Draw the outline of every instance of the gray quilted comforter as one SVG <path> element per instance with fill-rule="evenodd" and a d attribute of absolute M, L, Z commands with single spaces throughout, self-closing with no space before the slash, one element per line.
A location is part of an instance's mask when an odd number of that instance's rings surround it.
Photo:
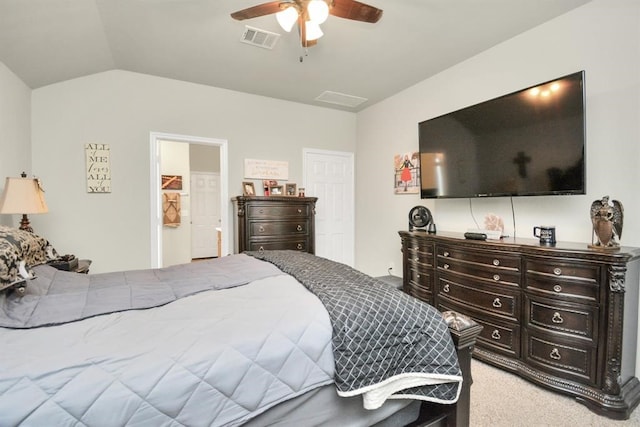
<path fill-rule="evenodd" d="M 446 325 L 435 310 L 356 271 L 317 257 L 277 251 L 260 255 L 292 275 L 286 275 L 269 264 L 242 254 L 168 269 L 89 275 L 59 272 L 46 265 L 34 268 L 39 278 L 28 285 L 23 308 L 15 295 L 0 297 L 0 343 L 0 425 L 75 425 L 236 426 L 281 402 L 335 381 L 342 396 L 364 395 L 365 406 L 375 408 L 387 398 L 410 397 L 442 402 L 456 401 L 461 377 Z M 161 289 L 161 298 L 154 296 L 153 287 Z M 318 298 L 297 283 L 302 281 Z"/>
<path fill-rule="evenodd" d="M 237 426 L 277 404 L 332 382 L 334 364 L 331 349 L 331 329 L 326 311 L 319 300 L 292 278 L 271 267 L 277 274 L 240 286 L 214 291 L 198 292 L 155 308 L 120 311 L 53 326 L 20 329 L 0 328 L 0 426 L 151 426 Z M 239 254 L 246 271 L 266 263 Z M 88 279 L 85 275 L 55 273 L 62 281 Z M 33 269 L 41 276 L 53 267 L 41 266 Z M 209 270 L 219 270 L 216 262 L 206 263 Z M 206 266 L 201 263 L 189 264 L 200 270 Z M 94 281 L 106 276 L 95 274 Z M 79 293 L 85 291 L 80 282 Z"/>

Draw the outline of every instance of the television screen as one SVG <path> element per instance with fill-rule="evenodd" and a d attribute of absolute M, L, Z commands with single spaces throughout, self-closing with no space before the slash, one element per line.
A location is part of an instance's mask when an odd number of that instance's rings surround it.
<path fill-rule="evenodd" d="M 420 180 L 422 198 L 449 198 L 573 194 L 585 194 L 585 149 L 584 72 L 581 71 L 419 123 Z"/>

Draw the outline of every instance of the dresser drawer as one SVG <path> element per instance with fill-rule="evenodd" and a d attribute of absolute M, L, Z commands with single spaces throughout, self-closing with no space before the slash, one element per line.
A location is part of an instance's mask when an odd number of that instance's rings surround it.
<path fill-rule="evenodd" d="M 594 284 L 598 283 L 600 276 L 600 266 L 594 263 L 583 263 L 578 261 L 574 262 L 568 261 L 560 261 L 547 259 L 529 258 L 525 258 L 525 269 L 527 277 L 540 278 L 553 278 L 561 280 L 566 280 Z"/>
<path fill-rule="evenodd" d="M 416 252 L 422 252 L 428 254 L 433 254 L 433 243 L 427 242 L 422 241 L 416 238 L 408 238 L 405 242 L 405 246 L 409 253 Z"/>
<path fill-rule="evenodd" d="M 471 309 L 484 313 L 488 313 L 515 321 L 520 317 L 520 297 L 518 291 L 512 291 L 508 288 L 495 286 L 490 287 L 471 281 L 466 281 L 464 284 L 447 276 L 440 275 L 438 279 L 438 294 Z"/>
<path fill-rule="evenodd" d="M 478 339 L 477 345 L 484 347 L 493 352 L 499 353 L 509 357 L 519 357 L 520 353 L 520 326 L 515 323 L 494 321 L 476 313 L 468 310 L 462 305 L 457 304 L 443 296 L 439 296 L 438 310 L 442 311 L 451 310 L 466 314 L 483 327 Z"/>
<path fill-rule="evenodd" d="M 597 325 L 599 312 L 597 306 L 570 304 L 555 301 L 525 296 L 525 316 L 526 322 L 525 326 L 530 326 L 540 328 L 552 332 L 558 332 L 593 341 L 597 341 Z"/>
<path fill-rule="evenodd" d="M 500 284 L 519 288 L 521 277 L 519 272 L 511 270 L 496 267 L 490 268 L 486 266 L 465 262 L 454 259 L 446 259 L 438 257 L 437 262 L 437 268 L 439 272 L 453 274 L 460 276 L 470 277 L 474 279 L 480 279 L 487 283 Z"/>
<path fill-rule="evenodd" d="M 423 270 L 419 268 L 412 268 L 408 270 L 409 280 L 412 283 L 427 290 L 431 291 L 432 288 L 431 275 L 427 270 Z"/>
<path fill-rule="evenodd" d="M 404 249 L 406 252 L 406 259 L 410 266 L 420 266 L 430 268 L 433 266 L 433 249 L 431 245 L 420 244 L 414 240 L 411 240 L 406 242 Z"/>
<path fill-rule="evenodd" d="M 308 239 L 303 238 L 299 239 L 274 240 L 272 239 L 262 241 L 260 240 L 250 240 L 248 244 L 248 250 L 252 251 L 275 250 L 296 250 L 308 252 L 309 247 L 309 243 Z"/>
<path fill-rule="evenodd" d="M 524 345 L 523 354 L 525 361 L 541 370 L 560 377 L 572 380 L 577 380 L 585 384 L 595 385 L 597 380 L 596 375 L 596 365 L 597 351 L 596 347 L 567 340 L 559 339 L 551 335 L 533 333 L 524 328 Z"/>
<path fill-rule="evenodd" d="M 467 262 L 465 263 L 476 264 L 480 266 L 492 267 L 499 267 L 503 269 L 510 270 L 517 272 L 520 271 L 520 257 L 501 252 L 484 251 L 476 250 L 472 251 L 468 250 L 464 250 L 448 246 L 438 246 L 437 253 L 438 258 L 452 259 Z"/>
<path fill-rule="evenodd" d="M 582 303 L 596 303 L 599 301 L 600 289 L 597 283 L 593 282 L 572 280 L 555 277 L 537 275 L 528 273 L 525 279 L 525 286 L 526 290 L 541 295 L 554 298 Z"/>
<path fill-rule="evenodd" d="M 267 204 L 269 203 L 261 204 L 248 204 L 246 214 L 249 219 L 274 218 L 278 219 L 286 217 L 287 218 L 306 218 L 310 217 L 310 206 L 307 204 Z"/>
<path fill-rule="evenodd" d="M 249 223 L 250 231 L 252 237 L 273 236 L 281 236 L 304 235 L 309 234 L 309 221 L 304 219 L 297 221 L 253 221 Z"/>

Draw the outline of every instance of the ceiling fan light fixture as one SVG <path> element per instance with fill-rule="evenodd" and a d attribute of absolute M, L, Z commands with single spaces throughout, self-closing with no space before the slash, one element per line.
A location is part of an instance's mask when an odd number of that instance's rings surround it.
<path fill-rule="evenodd" d="M 298 19 L 298 12 L 296 8 L 291 6 L 277 13 L 276 14 L 276 18 L 279 24 L 285 32 L 290 32 Z"/>
<path fill-rule="evenodd" d="M 319 25 L 315 22 L 311 21 L 307 21 L 306 24 L 306 40 L 309 41 L 317 40 L 318 39 L 324 35 Z"/>
<path fill-rule="evenodd" d="M 307 6 L 307 11 L 310 21 L 314 22 L 318 25 L 324 23 L 327 19 L 329 15 L 329 7 L 327 3 L 323 0 L 311 0 Z"/>

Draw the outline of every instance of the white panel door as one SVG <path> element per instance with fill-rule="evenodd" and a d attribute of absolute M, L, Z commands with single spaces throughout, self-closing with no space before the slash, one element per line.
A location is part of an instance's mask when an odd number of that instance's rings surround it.
<path fill-rule="evenodd" d="M 192 258 L 206 258 L 219 256 L 218 251 L 218 237 L 217 230 L 220 226 L 221 221 L 220 204 L 220 177 L 219 173 L 206 172 L 193 172 L 191 175 L 191 226 L 192 234 L 191 238 L 192 252 Z"/>
<path fill-rule="evenodd" d="M 355 207 L 354 194 L 354 153 L 304 149 L 304 186 L 306 195 L 319 198 L 316 205 L 316 220 L 315 229 L 316 255 L 346 264 L 350 266 L 354 266 L 354 211 Z"/>

